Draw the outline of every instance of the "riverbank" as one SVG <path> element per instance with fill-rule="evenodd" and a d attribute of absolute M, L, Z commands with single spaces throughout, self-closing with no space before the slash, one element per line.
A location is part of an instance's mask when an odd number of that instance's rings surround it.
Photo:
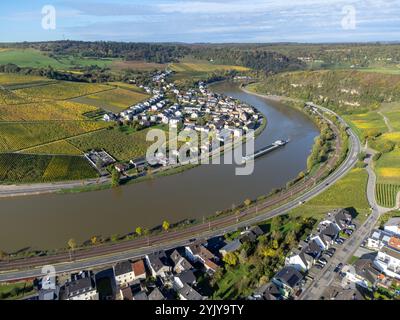
<path fill-rule="evenodd" d="M 73 238 L 79 243 L 83 243 L 96 234 L 98 239 L 118 234 L 123 235 L 129 234 L 139 226 L 149 229 L 160 224 L 166 219 L 172 224 L 189 219 L 195 219 L 201 222 L 208 217 L 212 217 L 228 208 L 236 207 L 248 199 L 256 199 L 284 186 L 297 177 L 299 172 L 304 170 L 309 153 L 314 143 L 314 138 L 319 134 L 318 129 L 303 112 L 277 104 L 271 104 L 252 95 L 244 94 L 235 83 L 221 83 L 213 91 L 232 97 L 255 107 L 269 120 L 267 126 L 258 136 L 255 142 L 258 149 L 283 138 L 290 138 L 291 143 L 279 150 L 257 159 L 254 174 L 247 176 L 239 176 L 235 175 L 236 165 L 201 165 L 178 174 L 146 180 L 141 183 L 135 183 L 118 188 L 89 192 L 59 195 L 42 195 L 38 197 L 22 197 L 15 199 L 2 199 L 0 203 L 4 224 L 0 228 L 0 242 L 4 251 L 11 252 L 28 246 L 29 250 L 54 249 L 65 247 L 68 239 Z M 38 233 L 43 227 L 42 221 L 46 221 L 46 228 Z M 24 237 L 15 237 L 15 234 L 24 234 Z M 19 221 L 26 221 L 23 226 Z"/>

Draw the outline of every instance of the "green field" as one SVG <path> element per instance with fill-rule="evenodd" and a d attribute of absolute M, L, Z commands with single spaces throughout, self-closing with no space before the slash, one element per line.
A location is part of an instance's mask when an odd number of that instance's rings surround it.
<path fill-rule="evenodd" d="M 56 69 L 65 70 L 78 68 L 86 66 L 95 65 L 102 67 L 110 67 L 117 59 L 108 59 L 86 58 L 75 56 L 65 56 L 51 57 L 40 51 L 32 49 L 9 49 L 11 50 L 0 51 L 0 64 L 5 64 L 12 63 L 17 65 L 20 67 L 45 68 L 49 66 Z"/>
<path fill-rule="evenodd" d="M 75 102 L 78 102 L 91 105 L 108 111 L 115 112 L 119 112 L 139 102 L 146 100 L 150 96 L 144 93 L 126 89 L 118 88 L 112 90 L 98 93 L 74 99 Z"/>
<path fill-rule="evenodd" d="M 303 205 L 295 209 L 291 213 L 292 216 L 310 216 L 318 218 L 318 216 L 322 217 L 330 210 L 337 208 L 348 208 L 353 207 L 360 214 L 359 219 L 362 220 L 365 218 L 365 214 L 369 212 L 369 204 L 366 195 L 366 189 L 368 178 L 367 172 L 363 169 L 356 168 L 351 171 L 347 175 L 321 194 L 307 202 Z"/>
<path fill-rule="evenodd" d="M 145 155 L 147 148 L 153 143 L 145 141 L 148 130 L 144 130 L 131 133 L 122 131 L 119 127 L 111 129 L 103 130 L 83 136 L 69 139 L 67 140 L 74 146 L 83 151 L 87 151 L 93 149 L 104 149 L 119 160 L 127 160 L 136 158 Z"/>
<path fill-rule="evenodd" d="M 389 208 L 394 208 L 396 205 L 396 199 L 397 195 L 400 191 L 400 184 L 382 184 L 378 183 L 376 191 L 377 195 L 377 200 L 378 204 L 384 207 Z"/>
<path fill-rule="evenodd" d="M 26 183 L 47 182 L 58 181 L 79 180 L 98 177 L 97 171 L 91 167 L 87 160 L 85 158 L 76 156 L 53 156 L 39 155 L 17 154 L 0 154 L 0 179 L 1 183 Z"/>
<path fill-rule="evenodd" d="M 48 79 L 43 77 L 26 75 L 16 74 L 10 74 L 0 73 L 0 84 L 1 86 L 5 86 L 7 88 L 14 86 L 30 84 L 31 85 L 45 84 L 46 83 L 52 82 L 55 80 Z"/>

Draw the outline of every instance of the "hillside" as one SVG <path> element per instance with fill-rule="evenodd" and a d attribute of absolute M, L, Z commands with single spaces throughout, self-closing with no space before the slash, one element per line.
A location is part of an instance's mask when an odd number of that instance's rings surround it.
<path fill-rule="evenodd" d="M 308 100 L 312 100 L 315 102 L 328 107 L 343 114 L 350 113 L 361 113 L 377 109 L 381 103 L 387 102 L 400 101 L 400 75 L 366 72 L 347 70 L 334 70 L 332 71 L 324 70 L 322 71 L 307 71 L 287 73 L 280 74 L 269 77 L 263 82 L 252 85 L 251 88 L 257 92 L 265 94 L 286 96 Z"/>

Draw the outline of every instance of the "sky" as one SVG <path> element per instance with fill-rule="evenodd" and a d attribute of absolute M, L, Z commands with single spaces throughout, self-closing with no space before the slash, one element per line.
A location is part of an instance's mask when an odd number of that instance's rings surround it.
<path fill-rule="evenodd" d="M 26 0 L 1 0 L 0 5 L 0 42 L 42 41 L 63 39 L 93 41 L 170 42 L 185 42 L 189 43 L 208 42 L 220 43 L 235 42 L 258 43 L 283 42 L 356 42 L 379 41 L 400 41 L 400 0 L 207 0 Z"/>

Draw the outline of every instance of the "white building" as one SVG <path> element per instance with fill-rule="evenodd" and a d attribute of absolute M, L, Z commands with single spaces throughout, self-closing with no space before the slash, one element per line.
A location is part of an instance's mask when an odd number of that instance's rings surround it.
<path fill-rule="evenodd" d="M 384 246 L 378 253 L 378 254 L 374 261 L 375 266 L 382 272 L 386 275 L 400 280 L 400 251 L 397 250 L 388 246 Z"/>
<path fill-rule="evenodd" d="M 394 235 L 400 236 L 400 217 L 394 217 L 396 218 L 391 218 L 384 226 L 384 230 Z"/>

